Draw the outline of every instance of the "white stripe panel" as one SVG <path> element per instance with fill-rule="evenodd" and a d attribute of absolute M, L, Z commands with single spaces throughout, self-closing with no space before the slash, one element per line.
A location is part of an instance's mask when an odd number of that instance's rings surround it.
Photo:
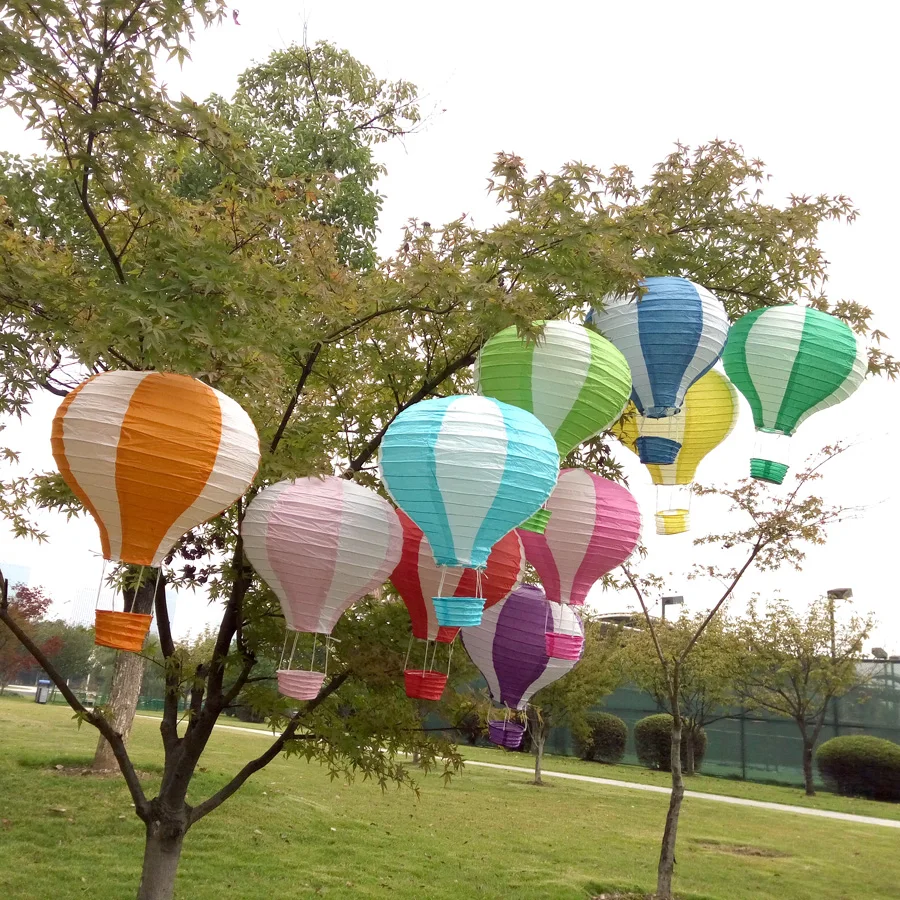
<path fill-rule="evenodd" d="M 574 668 L 579 661 L 549 658 L 543 673 L 525 690 L 517 709 L 524 709 L 531 697 L 544 687 L 562 677 Z M 558 604 L 551 602 L 555 630 L 568 634 L 583 634 L 583 628 L 577 615 L 572 607 Z"/>
<path fill-rule="evenodd" d="M 560 584 L 560 598 L 563 603 L 570 602 L 573 582 L 592 538 L 596 517 L 582 514 L 596 505 L 596 489 L 589 473 L 582 469 L 572 469 L 561 474 L 546 507 L 551 513 L 550 524 L 544 534 L 547 546 L 557 567 Z"/>
<path fill-rule="evenodd" d="M 649 376 L 641 346 L 638 325 L 636 300 L 632 299 L 634 295 L 618 295 L 610 294 L 603 298 L 603 309 L 594 311 L 593 321 L 599 332 L 613 343 L 626 359 L 631 370 L 633 391 L 643 408 L 655 405 Z"/>
<path fill-rule="evenodd" d="M 171 526 L 157 548 L 152 564 L 157 567 L 181 537 L 192 528 L 207 521 L 229 506 L 248 489 L 258 469 L 260 458 L 259 439 L 254 425 L 246 412 L 235 400 L 218 391 L 211 388 L 216 396 L 221 410 L 222 428 L 217 455 L 209 480 L 195 501 Z"/>
<path fill-rule="evenodd" d="M 278 502 L 284 492 L 292 487 L 292 481 L 281 481 L 258 493 L 247 509 L 241 525 L 241 531 L 245 554 L 259 576 L 286 606 L 288 598 L 284 587 L 269 561 L 268 552 L 268 526 L 273 508 Z"/>
<path fill-rule="evenodd" d="M 427 634 L 429 640 L 436 640 L 439 627 L 433 605 L 429 600 L 442 592 L 443 597 L 453 595 L 465 570 L 460 568 L 440 568 L 435 564 L 430 546 L 424 534 L 419 544 L 418 559 L 418 574 L 427 616 Z M 440 583 L 443 574 L 443 587 Z"/>
<path fill-rule="evenodd" d="M 499 617 L 507 601 L 504 600 L 484 611 L 481 624 L 476 627 L 463 628 L 461 632 L 464 648 L 487 682 L 492 697 L 499 703 L 500 689 L 499 680 L 493 664 L 493 646 Z"/>
<path fill-rule="evenodd" d="M 355 602 L 371 590 L 383 583 L 399 561 L 402 542 L 399 537 L 400 522 L 390 505 L 372 490 L 350 481 L 344 481 L 340 532 L 332 582 L 322 606 L 323 614 L 319 621 L 319 631 L 330 634 L 342 614 Z"/>
<path fill-rule="evenodd" d="M 150 373 L 121 371 L 113 378 L 97 378 L 84 385 L 68 408 L 63 420 L 63 436 L 64 450 L 70 469 L 107 529 L 110 546 L 110 559 L 117 560 L 121 552 L 122 542 L 121 514 L 115 479 L 117 454 L 122 425 L 135 390 Z"/>
<path fill-rule="evenodd" d="M 546 324 L 542 337 L 533 349 L 531 390 L 534 415 L 554 434 L 571 411 L 587 378 L 592 356 L 590 337 L 585 328 L 564 322 L 551 321 Z"/>
<path fill-rule="evenodd" d="M 762 409 L 763 427 L 774 428 L 790 381 L 794 363 L 799 352 L 805 319 L 805 308 L 791 305 L 771 308 L 757 318 L 749 332 L 745 344 L 745 353 L 749 376 L 758 394 Z"/>
<path fill-rule="evenodd" d="M 504 474 L 507 449 L 507 436 L 502 412 L 493 400 L 478 396 L 464 396 L 454 401 L 447 407 L 434 448 L 436 478 L 453 538 L 456 558 L 464 565 L 468 565 L 478 531 L 491 509 Z M 479 478 L 476 482 L 472 480 L 476 465 Z"/>
<path fill-rule="evenodd" d="M 698 284 L 691 282 L 692 286 L 696 289 L 701 305 L 702 322 L 700 338 L 692 360 L 689 364 L 682 379 L 679 391 L 682 401 L 688 389 L 697 380 L 712 361 L 720 357 L 726 342 L 729 325 L 727 315 L 721 302 L 714 294 Z"/>
<path fill-rule="evenodd" d="M 866 348 L 858 335 L 854 335 L 857 348 L 855 360 L 850 372 L 842 384 L 837 387 L 833 393 L 805 412 L 798 420 L 797 427 L 813 414 L 824 409 L 842 402 L 855 392 L 864 381 L 868 368 L 868 353 Z"/>

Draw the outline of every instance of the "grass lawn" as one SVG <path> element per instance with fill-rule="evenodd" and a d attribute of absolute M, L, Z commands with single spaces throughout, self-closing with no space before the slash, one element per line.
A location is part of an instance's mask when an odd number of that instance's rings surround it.
<path fill-rule="evenodd" d="M 606 890 L 651 890 L 666 797 L 564 780 L 542 789 L 527 784 L 526 775 L 470 767 L 446 789 L 437 777 L 423 778 L 421 801 L 407 790 L 382 792 L 371 784 L 332 782 L 318 765 L 280 759 L 252 779 L 231 801 L 192 829 L 186 840 L 177 893 L 182 900 L 272 900 L 285 897 L 390 898 L 394 900 L 461 900 L 471 898 L 581 900 Z M 95 744 L 95 731 L 76 727 L 66 709 L 0 698 L 0 897 L 18 900 L 63 900 L 85 896 L 95 900 L 120 900 L 134 895 L 140 868 L 142 833 L 121 780 L 61 775 L 50 764 L 89 760 Z M 900 835 L 893 829 L 829 821 L 689 799 L 685 802 L 678 852 L 678 886 L 683 897 L 695 900 L 887 900 L 898 896 Z M 266 742 L 258 734 L 220 731 L 213 738 L 195 783 L 194 801 L 210 793 Z M 154 721 L 137 720 L 131 750 L 151 792 L 157 777 L 160 741 Z M 866 804 L 866 813 L 887 816 L 882 804 Z M 621 777 L 637 781 L 638 769 L 625 768 Z M 584 763 L 589 772 L 612 770 Z M 557 757 L 546 768 L 563 768 Z"/>
<path fill-rule="evenodd" d="M 768 802 L 882 818 L 900 820 L 900 804 L 845 797 L 823 791 L 818 792 L 814 797 L 807 797 L 802 788 L 754 783 L 726 778 L 697 775 L 685 779 L 688 790 Z M 650 770 L 636 766 L 608 765 L 584 761 L 570 757 L 544 754 L 543 772 L 554 771 L 669 787 L 671 782 L 669 773 Z M 530 754 L 488 748 L 461 746 L 462 755 L 468 759 L 523 767 L 533 769 L 534 759 Z M 899 887 L 896 896 L 900 896 Z"/>

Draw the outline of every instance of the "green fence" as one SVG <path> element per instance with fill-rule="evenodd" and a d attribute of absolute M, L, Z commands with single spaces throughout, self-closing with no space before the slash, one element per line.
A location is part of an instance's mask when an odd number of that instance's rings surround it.
<path fill-rule="evenodd" d="M 706 774 L 757 781 L 773 781 L 802 785 L 802 745 L 798 727 L 793 721 L 763 713 L 748 713 L 738 707 L 724 711 L 725 717 L 707 726 L 709 742 L 702 770 Z M 868 684 L 831 704 L 818 743 L 843 734 L 870 734 L 900 743 L 900 661 L 873 661 L 863 663 L 871 680 Z M 633 740 L 634 724 L 641 718 L 659 711 L 651 697 L 633 686 L 624 686 L 610 695 L 601 708 L 622 718 L 628 726 L 629 736 L 624 763 L 638 765 Z M 575 755 L 574 743 L 568 729 L 554 729 L 548 742 L 547 752 Z"/>

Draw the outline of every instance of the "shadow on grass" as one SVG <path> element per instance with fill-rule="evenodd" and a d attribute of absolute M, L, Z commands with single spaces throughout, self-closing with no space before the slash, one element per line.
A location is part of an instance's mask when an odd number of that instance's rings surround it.
<path fill-rule="evenodd" d="M 635 885 L 614 884 L 599 882 L 590 882 L 585 885 L 584 889 L 587 896 L 591 900 L 654 900 L 656 895 L 642 890 Z M 683 893 L 679 892 L 675 894 L 676 900 L 724 900 L 724 898 L 703 893 Z"/>
<path fill-rule="evenodd" d="M 95 774 L 90 771 L 93 761 L 93 755 L 53 755 L 30 753 L 18 757 L 16 762 L 20 767 L 32 770 L 42 770 L 63 775 L 82 775 L 89 776 Z M 150 763 L 141 765 L 138 771 L 139 775 L 145 777 L 163 775 L 163 766 L 158 764 Z M 115 769 L 98 777 L 120 776 L 119 770 Z"/>

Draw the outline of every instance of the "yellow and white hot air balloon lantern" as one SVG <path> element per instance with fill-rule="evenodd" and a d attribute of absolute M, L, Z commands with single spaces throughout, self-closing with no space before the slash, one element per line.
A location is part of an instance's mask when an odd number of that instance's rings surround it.
<path fill-rule="evenodd" d="M 188 530 L 216 516 L 245 492 L 255 476 L 260 458 L 258 434 L 247 413 L 234 400 L 194 378 L 170 373 L 118 371 L 92 376 L 67 396 L 54 415 L 51 438 L 53 454 L 63 478 L 98 524 L 104 559 L 156 568 Z M 97 610 L 96 643 L 121 649 L 141 650 L 152 616 Z"/>
<path fill-rule="evenodd" d="M 656 530 L 658 534 L 678 534 L 688 531 L 690 523 L 690 507 L 691 487 L 699 464 L 704 457 L 727 438 L 735 426 L 738 415 L 738 403 L 736 390 L 728 379 L 716 370 L 710 370 L 690 387 L 686 395 L 684 407 L 677 417 L 676 426 L 681 447 L 674 463 L 666 465 L 646 465 L 657 488 Z M 622 417 L 611 429 L 627 448 L 637 453 L 636 442 L 639 436 L 646 433 L 644 426 L 653 424 L 652 420 L 645 421 L 630 403 Z"/>

